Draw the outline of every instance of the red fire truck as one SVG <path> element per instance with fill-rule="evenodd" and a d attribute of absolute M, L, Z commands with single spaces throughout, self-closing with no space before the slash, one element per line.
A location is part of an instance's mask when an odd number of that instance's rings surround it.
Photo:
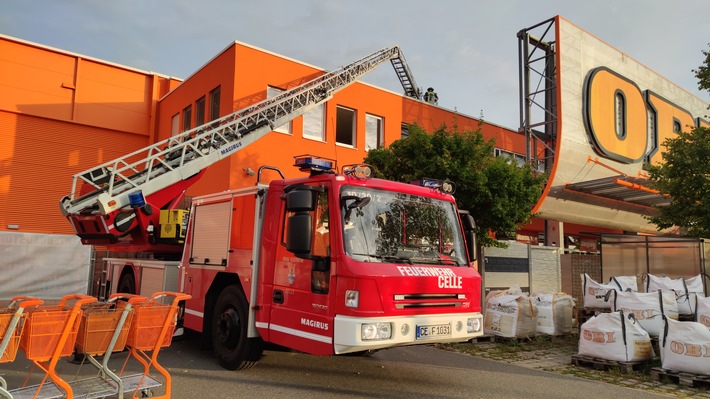
<path fill-rule="evenodd" d="M 482 334 L 481 277 L 472 265 L 475 243 L 473 217 L 457 210 L 450 182 L 427 180 L 409 185 L 371 178 L 372 170 L 368 165 L 347 165 L 338 170 L 334 161 L 308 155 L 297 157 L 294 164 L 309 176 L 287 180 L 279 169 L 267 166 L 259 168 L 256 186 L 193 198 L 190 211 L 176 208 L 184 192 L 212 163 L 230 155 L 289 120 L 303 114 L 384 61 L 391 60 L 409 96 L 420 96 L 398 47 L 387 48 L 287 92 L 199 128 L 187 132 L 74 176 L 73 192 L 61 201 L 61 208 L 84 243 L 143 255 L 132 258 L 111 259 L 107 262 L 106 283 L 114 291 L 139 293 L 176 288 L 193 296 L 184 304 L 183 326 L 202 333 L 224 367 L 235 370 L 253 365 L 261 355 L 264 341 L 318 355 L 357 353 L 410 344 L 465 341 Z M 267 174 L 278 177 L 266 184 Z"/>

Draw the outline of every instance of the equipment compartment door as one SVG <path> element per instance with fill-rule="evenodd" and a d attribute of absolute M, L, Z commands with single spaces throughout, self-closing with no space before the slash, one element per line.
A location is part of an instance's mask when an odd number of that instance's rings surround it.
<path fill-rule="evenodd" d="M 191 264 L 196 264 L 222 266 L 226 266 L 228 257 L 232 206 L 230 201 L 226 201 L 197 206 L 194 207 L 193 221 L 194 225 L 189 260 Z"/>

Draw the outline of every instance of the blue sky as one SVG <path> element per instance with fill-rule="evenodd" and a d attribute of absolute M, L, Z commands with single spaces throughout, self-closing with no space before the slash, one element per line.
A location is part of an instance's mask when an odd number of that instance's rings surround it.
<path fill-rule="evenodd" d="M 235 40 L 243 42 L 329 70 L 391 45 L 400 45 L 418 84 L 424 88 L 431 86 L 438 90 L 441 106 L 472 116 L 482 116 L 489 122 L 517 130 L 518 122 L 518 85 L 517 32 L 556 15 L 562 16 L 709 103 L 708 92 L 699 92 L 693 70 L 703 63 L 702 50 L 710 50 L 710 3 L 706 0 L 596 0 L 592 1 L 562 0 L 443 0 L 433 1 L 411 0 L 113 0 L 3 0 L 0 21 L 1 34 L 148 71 L 185 78 Z M 365 77 L 364 81 L 395 91 L 402 91 L 391 67 L 384 66 Z"/>

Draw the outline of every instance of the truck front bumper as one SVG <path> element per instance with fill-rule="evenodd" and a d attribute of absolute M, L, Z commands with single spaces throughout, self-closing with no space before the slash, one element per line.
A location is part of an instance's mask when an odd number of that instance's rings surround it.
<path fill-rule="evenodd" d="M 462 342 L 483 335 L 483 322 L 481 313 L 458 313 L 452 314 L 364 318 L 347 316 L 336 316 L 334 326 L 334 350 L 336 354 L 341 354 L 401 346 L 419 344 Z M 383 331 L 389 330 L 389 337 L 367 339 L 367 333 L 363 331 L 376 329 L 381 326 Z"/>

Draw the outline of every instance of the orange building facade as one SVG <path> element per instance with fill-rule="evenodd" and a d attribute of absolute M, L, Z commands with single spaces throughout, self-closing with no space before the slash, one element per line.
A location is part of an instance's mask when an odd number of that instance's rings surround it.
<path fill-rule="evenodd" d="M 0 231 L 53 234 L 73 234 L 72 228 L 59 210 L 59 200 L 70 191 L 73 175 L 219 117 L 226 115 L 301 84 L 325 72 L 319 68 L 235 41 L 185 80 L 139 70 L 0 35 L 0 86 L 4 95 L 0 97 L 0 127 L 3 135 L 0 156 Z M 293 166 L 293 156 L 308 153 L 337 160 L 338 165 L 358 163 L 366 156 L 368 146 L 388 145 L 401 137 L 406 126 L 415 123 L 432 132 L 443 124 L 461 129 L 478 129 L 479 120 L 364 83 L 358 82 L 338 93 L 313 115 L 297 118 L 230 157 L 211 166 L 202 178 L 186 194 L 192 196 L 255 185 L 257 177 L 254 173 L 263 165 L 277 166 L 288 178 L 300 174 Z M 523 134 L 484 122 L 482 129 L 485 138 L 495 138 L 497 152 L 525 156 L 525 142 Z M 337 125 L 343 114 L 352 128 L 344 136 Z M 262 180 L 278 177 L 267 171 Z"/>
<path fill-rule="evenodd" d="M 34 233 L 72 234 L 72 229 L 59 210 L 58 202 L 68 191 L 74 174 L 125 154 L 149 144 L 155 139 L 157 106 L 159 99 L 180 83 L 177 79 L 150 73 L 7 37 L 0 36 L 0 143 L 0 231 L 14 231 Z"/>

